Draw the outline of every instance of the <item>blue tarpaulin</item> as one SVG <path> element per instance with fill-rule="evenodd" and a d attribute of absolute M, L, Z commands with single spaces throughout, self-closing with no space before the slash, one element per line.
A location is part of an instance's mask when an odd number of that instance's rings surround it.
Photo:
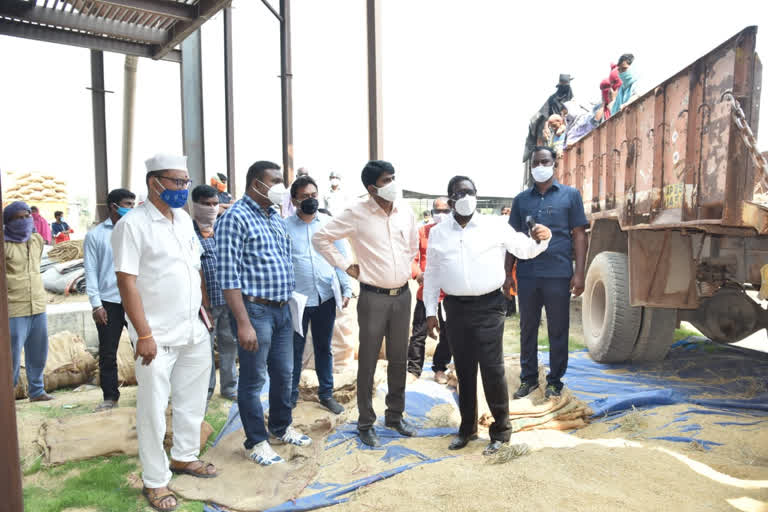
<path fill-rule="evenodd" d="M 714 414 L 734 417 L 734 421 L 717 423 L 723 425 L 754 426 L 768 420 L 768 394 L 764 382 L 768 374 L 768 359 L 758 354 L 752 355 L 701 339 L 688 339 L 675 344 L 665 360 L 657 363 L 637 365 L 608 365 L 596 363 L 590 359 L 586 351 L 571 352 L 565 383 L 578 398 L 589 404 L 594 412 L 593 420 L 614 419 L 632 410 L 679 404 L 691 404 L 690 408 L 678 414 L 677 418 L 659 429 L 679 424 L 678 433 L 687 435 L 661 435 L 647 438 L 675 442 L 695 442 L 704 449 L 710 449 L 723 443 L 700 439 L 701 425 L 688 422 L 696 415 Z M 269 512 L 312 510 L 346 501 L 345 495 L 359 488 L 419 466 L 438 462 L 444 458 L 435 458 L 393 442 L 404 438 L 392 430 L 375 426 L 383 446 L 372 448 L 362 444 L 356 434 L 356 423 L 352 422 L 340 427 L 326 439 L 326 451 L 347 442 L 349 451 L 368 450 L 381 452 L 380 460 L 391 463 L 407 458 L 410 462 L 389 468 L 385 471 L 348 482 L 315 482 L 307 488 L 317 492 L 273 508 Z M 436 405 L 456 402 L 455 393 L 426 377 L 407 387 L 406 412 L 409 420 L 420 427 L 428 423 L 427 413 Z M 215 442 L 240 429 L 241 425 L 236 404 L 232 407 L 228 420 Z M 420 428 L 419 437 L 445 436 L 455 433 L 454 428 Z M 205 512 L 218 512 L 222 510 L 214 505 L 208 505 Z M 379 388 L 378 393 L 385 393 L 385 388 Z M 267 388 L 262 399 L 267 400 Z M 547 361 L 547 353 L 540 356 Z M 767 418 L 755 420 L 755 416 Z"/>

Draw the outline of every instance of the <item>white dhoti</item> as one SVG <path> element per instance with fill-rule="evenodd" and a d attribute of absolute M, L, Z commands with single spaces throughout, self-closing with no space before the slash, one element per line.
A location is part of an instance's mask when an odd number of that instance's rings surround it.
<path fill-rule="evenodd" d="M 205 414 L 208 385 L 211 366 L 209 335 L 208 331 L 203 331 L 194 344 L 170 347 L 158 346 L 157 355 L 150 365 L 144 366 L 140 360 L 136 360 L 137 398 L 137 428 L 139 455 L 143 470 L 142 477 L 146 488 L 159 488 L 167 486 L 172 476 L 163 443 L 166 431 L 166 409 L 171 396 L 173 442 L 171 458 L 178 461 L 189 462 L 197 460 L 200 448 L 200 429 Z"/>

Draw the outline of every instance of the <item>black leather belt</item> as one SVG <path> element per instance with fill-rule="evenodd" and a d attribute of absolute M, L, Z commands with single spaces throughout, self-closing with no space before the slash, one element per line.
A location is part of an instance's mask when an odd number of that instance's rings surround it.
<path fill-rule="evenodd" d="M 397 296 L 404 292 L 404 291 L 408 289 L 408 283 L 402 286 L 403 287 L 388 289 L 390 288 L 381 288 L 369 285 L 364 283 L 360 283 L 361 289 L 369 291 L 376 293 L 381 294 L 392 296 Z"/>
<path fill-rule="evenodd" d="M 460 302 L 472 302 L 492 297 L 501 293 L 501 290 L 495 290 L 484 295 L 474 296 L 463 296 L 447 295 L 446 298 L 454 299 Z"/>
<path fill-rule="evenodd" d="M 251 303 L 280 307 L 282 307 L 288 304 L 288 301 L 275 301 L 258 297 L 243 295 L 243 299 Z"/>

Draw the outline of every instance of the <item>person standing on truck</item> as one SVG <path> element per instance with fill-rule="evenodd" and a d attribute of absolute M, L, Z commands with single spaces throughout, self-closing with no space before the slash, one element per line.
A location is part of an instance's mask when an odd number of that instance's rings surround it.
<path fill-rule="evenodd" d="M 538 334 L 542 307 L 546 308 L 550 349 L 550 372 L 547 378 L 546 397 L 560 396 L 568 360 L 569 313 L 570 295 L 579 296 L 584 292 L 587 244 L 586 227 L 588 223 L 585 215 L 581 196 L 575 188 L 558 183 L 554 176 L 557 155 L 550 147 L 535 147 L 532 156 L 532 176 L 535 184 L 516 196 L 508 222 L 516 231 L 525 231 L 528 225 L 541 224 L 548 226 L 552 232 L 552 238 L 546 251 L 533 259 L 517 261 L 517 295 L 520 315 L 521 337 L 521 386 L 514 395 L 515 399 L 527 396 L 538 387 Z M 507 254 L 505 264 L 507 275 L 503 290 L 509 299 L 509 291 L 513 284 L 513 255 Z M 575 254 L 575 268 L 572 261 Z"/>
<path fill-rule="evenodd" d="M 628 104 L 637 94 L 637 78 L 631 69 L 635 57 L 631 54 L 624 54 L 619 58 L 618 65 L 619 77 L 621 81 L 621 85 L 616 93 L 614 101 L 611 110 L 611 115 L 618 113 L 624 105 Z"/>

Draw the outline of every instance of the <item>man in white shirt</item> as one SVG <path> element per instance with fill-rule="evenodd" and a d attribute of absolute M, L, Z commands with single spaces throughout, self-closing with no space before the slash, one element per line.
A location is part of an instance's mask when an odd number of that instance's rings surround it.
<path fill-rule="evenodd" d="M 329 176 L 330 188 L 323 198 L 324 206 L 334 218 L 342 213 L 348 202 L 348 198 L 341 186 L 341 176 L 337 171 L 332 171 Z"/>
<path fill-rule="evenodd" d="M 191 218 L 180 208 L 186 205 L 190 181 L 186 166 L 186 156 L 159 154 L 146 161 L 147 173 L 148 199 L 115 225 L 111 241 L 118 286 L 128 320 L 130 337 L 136 351 L 136 376 L 138 383 L 136 424 L 145 496 L 155 510 L 173 510 L 179 501 L 167 487 L 173 472 L 204 478 L 217 477 L 215 466 L 198 460 L 200 432 L 206 405 L 208 381 L 211 365 L 209 333 L 200 317 L 202 304 L 210 312 L 201 269 L 202 249 L 194 230 Z M 173 416 L 173 442 L 170 465 L 163 446 L 166 429 L 165 412 L 170 394 Z"/>
<path fill-rule="evenodd" d="M 476 188 L 471 178 L 456 175 L 448 184 L 449 204 L 453 211 L 452 218 L 435 226 L 430 233 L 424 282 L 424 298 L 429 336 L 434 338 L 438 321 L 436 316 L 440 290 L 446 294 L 442 305 L 446 313 L 448 338 L 454 359 L 459 385 L 459 405 L 462 421 L 457 435 L 449 446 L 451 450 L 463 448 L 469 441 L 477 438 L 477 369 L 479 364 L 486 399 L 494 419 L 489 431 L 491 442 L 483 453 L 487 455 L 493 454 L 510 439 L 509 420 L 509 399 L 505 377 L 503 353 L 503 336 L 506 301 L 500 289 L 505 279 L 504 262 L 505 254 L 509 252 L 522 259 L 532 258 L 546 250 L 551 233 L 547 227 L 538 225 L 532 230 L 533 240 L 494 217 L 476 213 Z"/>

